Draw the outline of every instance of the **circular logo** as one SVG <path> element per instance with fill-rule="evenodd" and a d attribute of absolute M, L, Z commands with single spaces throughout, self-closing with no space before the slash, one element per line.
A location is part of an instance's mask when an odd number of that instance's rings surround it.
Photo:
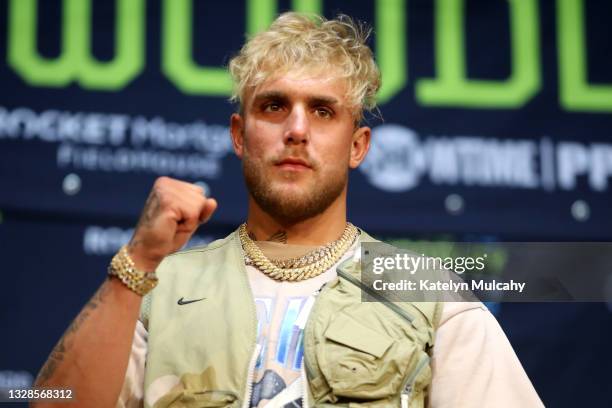
<path fill-rule="evenodd" d="M 370 183 L 379 189 L 391 192 L 401 192 L 409 190 L 417 186 L 425 168 L 424 154 L 417 134 L 410 129 L 397 125 L 383 125 L 373 129 L 370 150 L 360 168 Z"/>

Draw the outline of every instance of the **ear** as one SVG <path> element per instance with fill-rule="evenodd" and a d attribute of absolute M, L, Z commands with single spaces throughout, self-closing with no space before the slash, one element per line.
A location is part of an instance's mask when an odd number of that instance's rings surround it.
<path fill-rule="evenodd" d="M 242 160 L 243 155 L 244 137 L 244 119 L 239 114 L 235 113 L 231 115 L 230 124 L 230 130 L 233 148 L 236 155 Z"/>
<path fill-rule="evenodd" d="M 368 127 L 360 127 L 353 133 L 351 149 L 350 153 L 349 168 L 354 169 L 358 167 L 364 159 L 370 147 L 371 133 L 371 129 Z"/>

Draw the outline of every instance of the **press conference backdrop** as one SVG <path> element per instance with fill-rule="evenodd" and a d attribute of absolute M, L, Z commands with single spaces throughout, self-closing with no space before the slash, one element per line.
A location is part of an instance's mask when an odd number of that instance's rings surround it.
<path fill-rule="evenodd" d="M 363 165 L 350 176 L 349 220 L 382 238 L 423 237 L 465 240 L 610 240 L 612 236 L 612 114 L 612 3 L 592 0 L 384 0 L 370 1 L 276 0 L 216 1 L 194 0 L 0 0 L 0 239 L 2 259 L 0 387 L 28 386 L 63 330 L 100 283 L 111 255 L 128 239 L 151 184 L 160 174 L 200 183 L 220 202 L 213 220 L 199 231 L 192 244 L 204 243 L 227 234 L 246 218 L 246 197 L 239 161 L 234 157 L 228 135 L 228 118 L 235 108 L 227 102 L 232 86 L 225 65 L 247 36 L 266 28 L 279 11 L 294 10 L 320 13 L 330 17 L 342 12 L 370 23 L 375 31 L 370 41 L 384 77 L 379 99 L 383 119 L 367 118 L 373 129 L 372 149 Z M 610 381 L 612 328 L 611 307 L 601 304 L 500 304 L 493 309 L 546 406 L 612 406 Z"/>

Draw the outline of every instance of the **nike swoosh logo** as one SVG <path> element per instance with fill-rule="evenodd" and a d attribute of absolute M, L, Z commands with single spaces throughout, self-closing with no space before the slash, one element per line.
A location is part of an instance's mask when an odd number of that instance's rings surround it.
<path fill-rule="evenodd" d="M 203 300 L 207 299 L 205 298 L 203 298 L 191 300 L 184 300 L 184 299 L 182 296 L 177 302 L 178 305 L 185 305 Z"/>

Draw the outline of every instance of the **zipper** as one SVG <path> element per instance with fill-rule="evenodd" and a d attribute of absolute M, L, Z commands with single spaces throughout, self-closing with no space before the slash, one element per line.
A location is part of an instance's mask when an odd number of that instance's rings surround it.
<path fill-rule="evenodd" d="M 255 347 L 254 352 L 249 363 L 247 375 L 247 381 L 248 381 L 246 389 L 246 393 L 243 405 L 241 406 L 244 408 L 250 408 L 250 400 L 252 392 L 253 384 L 253 380 L 255 368 L 259 355 L 261 348 L 260 344 L 256 344 Z"/>
<path fill-rule="evenodd" d="M 241 256 L 237 262 L 241 265 L 244 280 L 251 306 L 252 326 L 253 340 L 252 338 L 253 345 L 253 352 L 247 368 L 247 374 L 246 379 L 247 383 L 242 408 L 249 408 L 252 392 L 255 368 L 259 354 L 261 350 L 261 346 L 257 342 L 257 334 L 258 320 L 253 291 L 249 280 L 244 261 L 244 251 L 237 236 L 235 236 L 238 252 Z"/>
<path fill-rule="evenodd" d="M 420 358 L 412 374 L 408 378 L 405 385 L 403 390 L 400 396 L 401 408 L 408 408 L 411 394 L 414 386 L 414 383 L 418 375 L 425 366 L 430 360 L 429 356 L 426 354 Z"/>
<path fill-rule="evenodd" d="M 391 302 L 387 299 L 368 286 L 363 284 L 362 282 L 354 278 L 348 274 L 338 269 L 337 271 L 338 275 L 364 291 L 384 305 L 397 314 L 405 320 L 412 324 L 415 318 L 413 316 L 397 305 Z"/>

